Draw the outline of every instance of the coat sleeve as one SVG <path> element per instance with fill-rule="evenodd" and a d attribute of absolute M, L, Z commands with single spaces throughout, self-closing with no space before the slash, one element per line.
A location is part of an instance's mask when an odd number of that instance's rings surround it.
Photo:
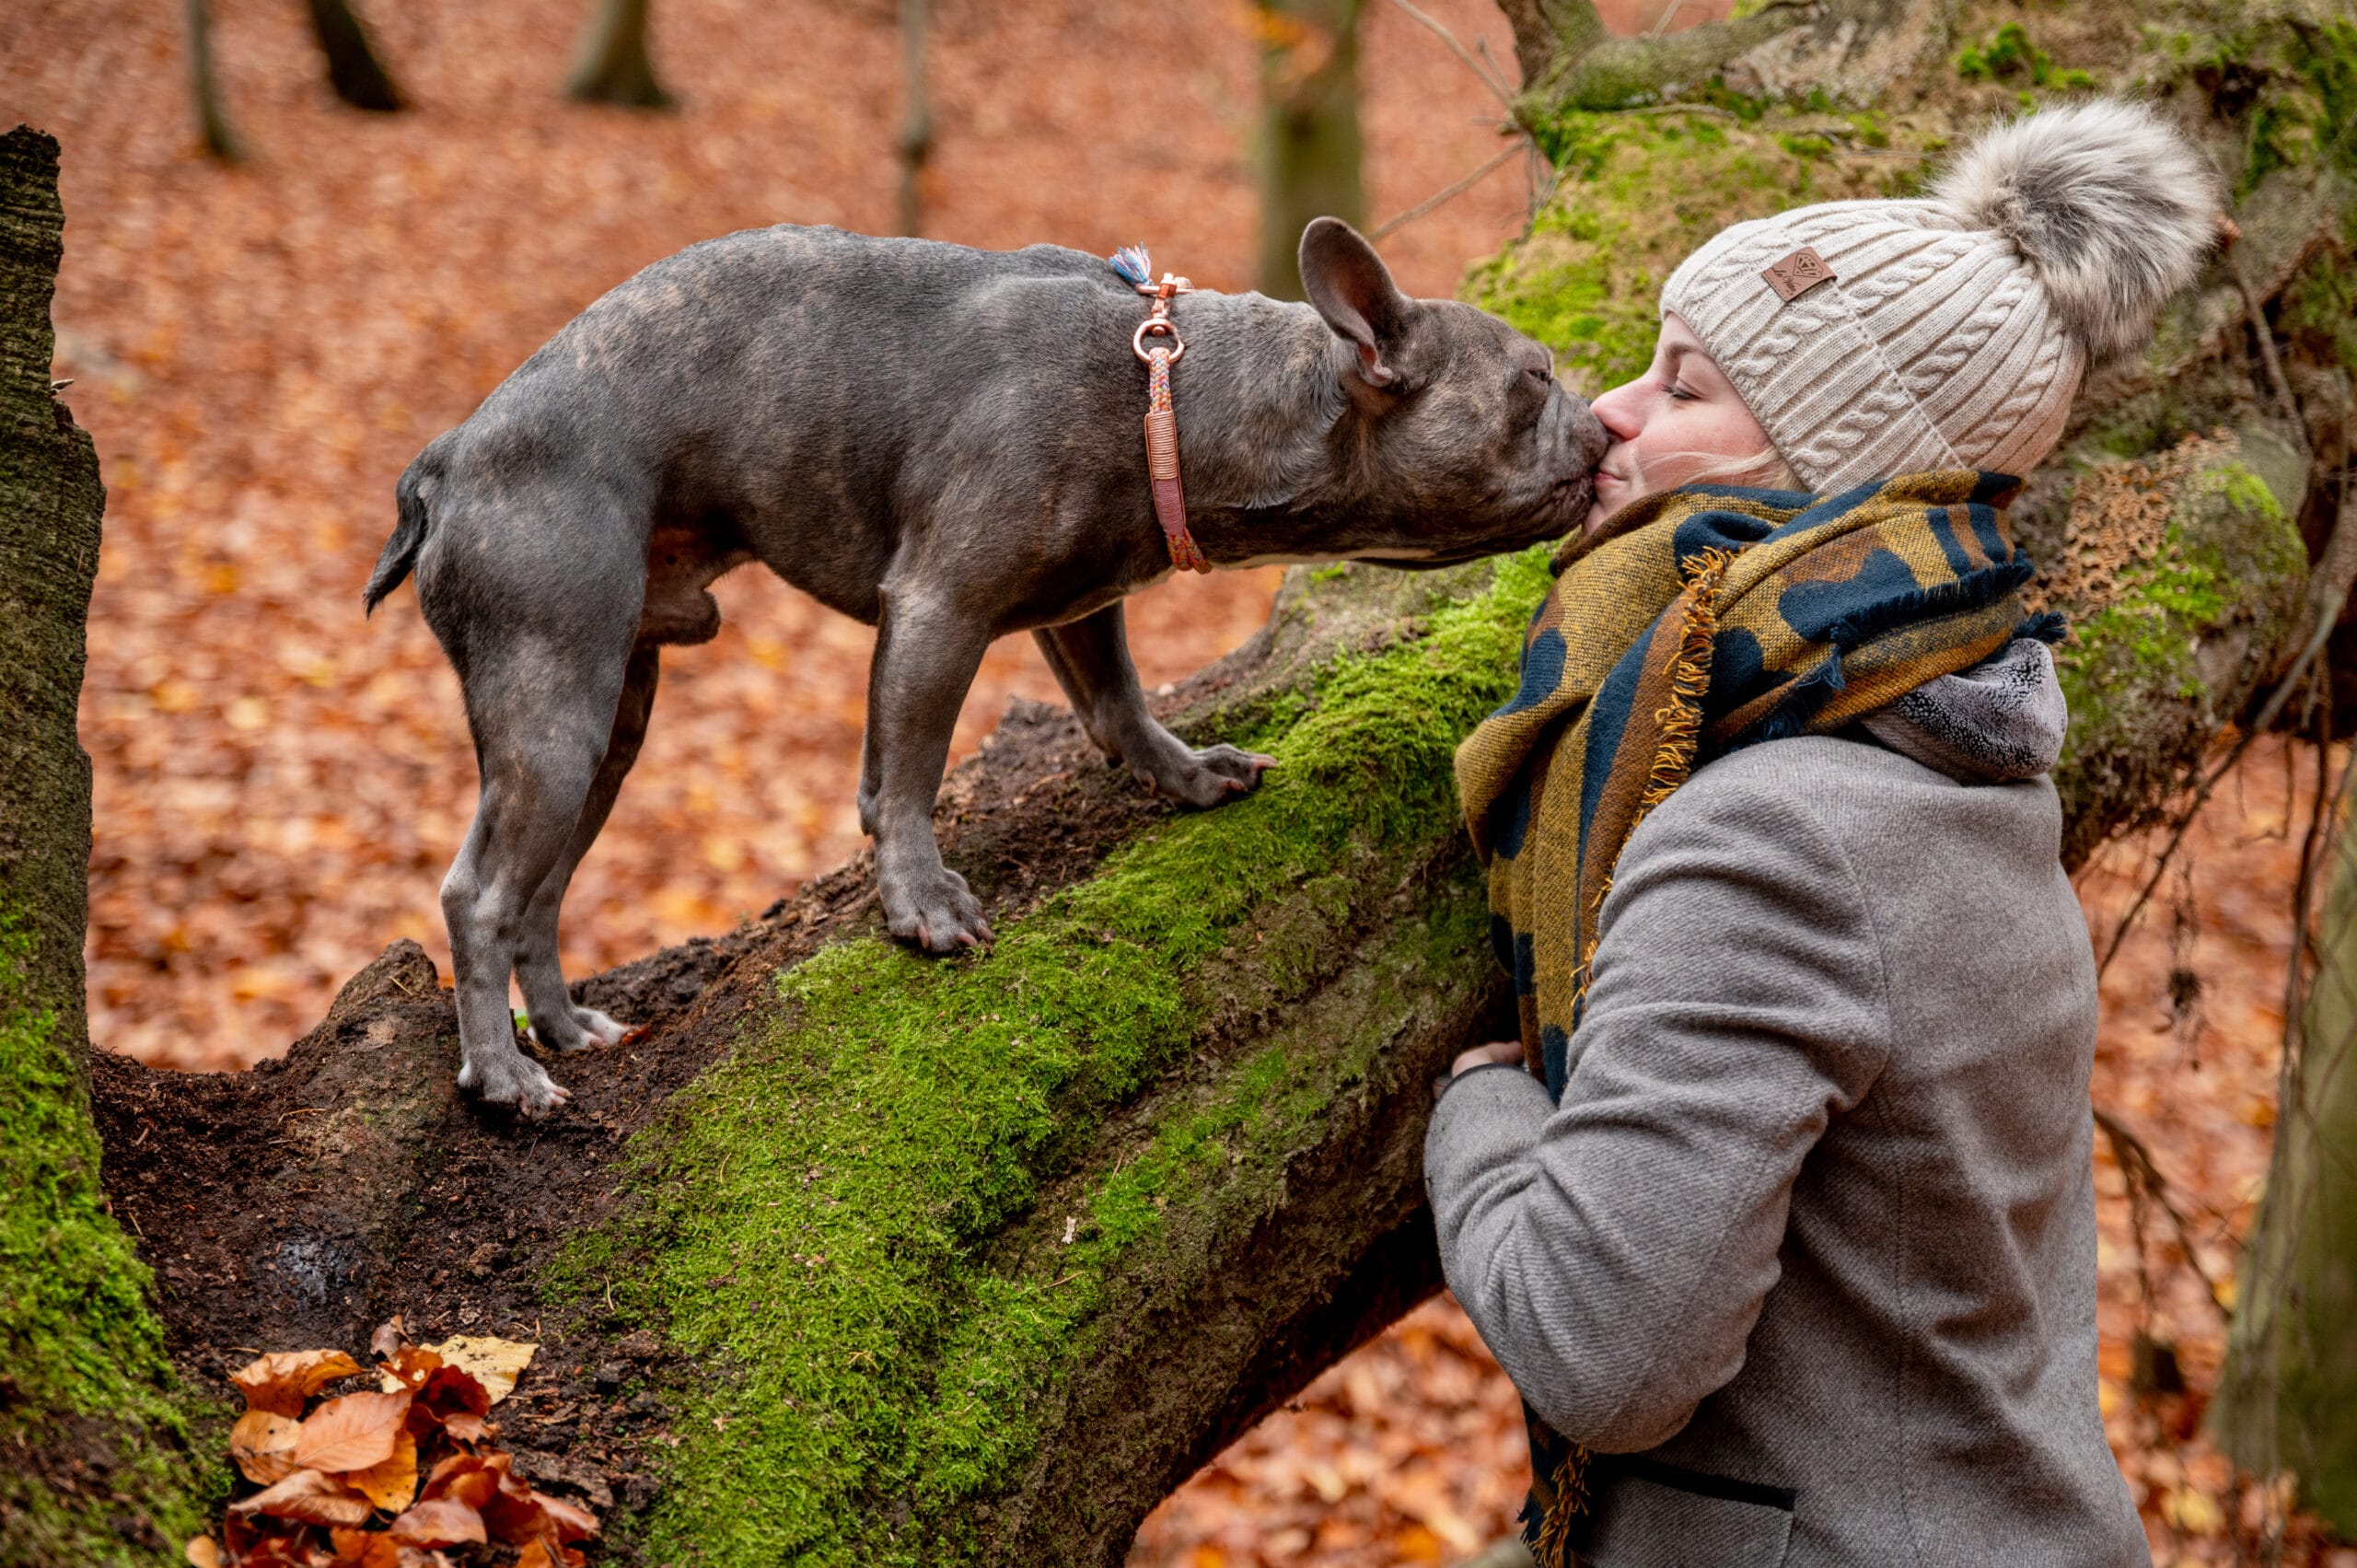
<path fill-rule="evenodd" d="M 1558 1108 L 1527 1074 L 1480 1072 L 1451 1086 L 1436 1109 L 1426 1144 L 1427 1178 L 1447 1283 L 1515 1385 L 1556 1431 L 1597 1451 L 1634 1452 L 1662 1444 L 1742 1367 L 1747 1338 L 1778 1274 L 1791 1193 L 1804 1161 L 1829 1122 L 1860 1102 L 1888 1056 L 1889 1008 L 1870 912 L 1840 842 L 1798 802 L 1744 778 L 1726 785 L 1703 773 L 1664 804 L 1630 839 L 1608 897 L 1573 1069 Z"/>

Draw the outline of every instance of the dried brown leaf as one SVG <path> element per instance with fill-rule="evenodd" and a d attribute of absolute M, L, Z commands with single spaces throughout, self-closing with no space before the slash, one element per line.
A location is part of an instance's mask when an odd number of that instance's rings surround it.
<path fill-rule="evenodd" d="M 498 1494 L 507 1462 L 505 1455 L 487 1456 L 461 1452 L 441 1460 L 431 1472 L 424 1489 L 423 1497 L 427 1500 L 452 1498 L 464 1503 L 470 1508 L 479 1509 Z"/>
<path fill-rule="evenodd" d="M 459 1411 L 444 1418 L 445 1427 L 454 1438 L 471 1443 L 478 1442 L 498 1432 L 499 1428 L 481 1415 L 471 1411 Z"/>
<path fill-rule="evenodd" d="M 443 1365 L 442 1358 L 433 1352 L 411 1345 L 403 1345 L 383 1364 L 379 1388 L 386 1392 L 395 1392 L 405 1387 L 413 1390 L 422 1388 L 432 1373 Z"/>
<path fill-rule="evenodd" d="M 321 1525 L 357 1525 L 367 1519 L 373 1509 L 366 1496 L 337 1478 L 308 1468 L 296 1471 L 262 1492 L 230 1504 L 230 1514 L 263 1514 L 275 1518 Z"/>
<path fill-rule="evenodd" d="M 234 1423 L 229 1435 L 230 1457 L 248 1480 L 265 1486 L 275 1483 L 299 1467 L 293 1452 L 303 1423 L 271 1411 L 250 1409 Z"/>
<path fill-rule="evenodd" d="M 361 1366 L 343 1352 L 331 1350 L 273 1353 L 261 1356 L 232 1375 L 230 1380 L 244 1394 L 249 1410 L 261 1410 L 300 1419 L 306 1400 L 331 1381 L 360 1372 Z"/>
<path fill-rule="evenodd" d="M 486 1540 L 484 1522 L 479 1512 L 457 1497 L 446 1495 L 420 1501 L 393 1521 L 390 1532 L 395 1540 L 418 1547 L 433 1549 L 465 1543 L 480 1543 Z"/>
<path fill-rule="evenodd" d="M 218 1544 L 208 1535 L 202 1535 L 189 1539 L 184 1549 L 185 1559 L 192 1568 L 219 1568 L 223 1561 Z M 519 1568 L 523 1567 L 519 1559 Z"/>
<path fill-rule="evenodd" d="M 537 1349 L 537 1343 L 515 1342 L 490 1336 L 455 1336 L 427 1348 L 443 1357 L 444 1363 L 462 1368 L 472 1375 L 484 1388 L 490 1403 L 495 1404 L 510 1394 L 523 1370 L 529 1365 Z"/>
<path fill-rule="evenodd" d="M 332 1568 L 400 1568 L 400 1548 L 389 1534 L 379 1531 L 338 1527 L 330 1532 L 333 1551 Z"/>
<path fill-rule="evenodd" d="M 536 1539 L 527 1543 L 518 1556 L 515 1568 L 581 1568 L 586 1560 L 580 1551 L 562 1546 L 552 1546 L 545 1539 Z"/>
<path fill-rule="evenodd" d="M 406 1429 L 397 1432 L 392 1453 L 374 1466 L 347 1472 L 345 1480 L 367 1495 L 376 1507 L 394 1514 L 405 1509 L 416 1494 L 418 1484 L 418 1456 L 416 1440 Z"/>
<path fill-rule="evenodd" d="M 406 1390 L 398 1393 L 363 1392 L 328 1400 L 303 1423 L 293 1454 L 297 1464 L 330 1472 L 357 1471 L 379 1465 L 392 1456 L 412 1398 Z"/>
<path fill-rule="evenodd" d="M 491 1400 L 488 1392 L 473 1375 L 461 1367 L 443 1365 L 428 1374 L 415 1394 L 418 1401 L 446 1419 L 455 1411 L 465 1411 L 479 1415 L 487 1414 Z"/>
<path fill-rule="evenodd" d="M 409 1344 L 402 1318 L 400 1314 L 396 1314 L 373 1332 L 370 1342 L 371 1353 L 380 1359 L 391 1359 Z"/>
<path fill-rule="evenodd" d="M 567 1543 L 593 1539 L 599 1533 L 599 1520 L 594 1512 L 563 1499 L 535 1491 L 531 1496 L 553 1526 L 561 1540 Z"/>

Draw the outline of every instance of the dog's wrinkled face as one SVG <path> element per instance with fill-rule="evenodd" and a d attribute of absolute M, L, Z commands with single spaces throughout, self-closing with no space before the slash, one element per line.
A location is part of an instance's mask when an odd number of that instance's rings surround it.
<path fill-rule="evenodd" d="M 1304 235 L 1300 257 L 1306 293 L 1340 341 L 1336 369 L 1349 403 L 1336 434 L 1340 465 L 1323 542 L 1331 552 L 1411 567 L 1448 564 L 1561 536 L 1582 524 L 1594 502 L 1593 475 L 1609 437 L 1584 401 L 1554 379 L 1547 348 L 1467 304 L 1407 298 L 1364 238 L 1340 220 L 1320 218 Z"/>

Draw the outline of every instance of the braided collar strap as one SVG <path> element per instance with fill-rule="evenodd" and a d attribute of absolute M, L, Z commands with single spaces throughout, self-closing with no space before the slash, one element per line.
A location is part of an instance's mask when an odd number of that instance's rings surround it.
<path fill-rule="evenodd" d="M 1143 247 L 1127 247 L 1109 259 L 1116 272 L 1152 302 L 1150 314 L 1132 335 L 1132 349 L 1149 369 L 1149 396 L 1144 428 L 1154 505 L 1174 568 L 1208 574 L 1212 567 L 1189 531 L 1179 470 L 1177 427 L 1169 372 L 1187 352 L 1169 313 L 1177 296 L 1192 291 L 1188 279 L 1165 273 L 1158 283 L 1152 280 L 1147 254 Z"/>

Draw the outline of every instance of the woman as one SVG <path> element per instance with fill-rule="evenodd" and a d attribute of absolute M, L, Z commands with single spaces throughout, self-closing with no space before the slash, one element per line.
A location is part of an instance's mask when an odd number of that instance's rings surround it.
<path fill-rule="evenodd" d="M 2086 365 L 2140 348 L 2163 301 L 2193 279 L 2218 227 L 2218 200 L 2202 159 L 2147 109 L 2106 101 L 2037 114 L 1980 138 L 1926 200 L 1836 203 L 1730 227 L 1670 277 L 1653 368 L 1594 404 L 1611 434 L 1594 512 L 1526 639 L 1521 691 L 1459 750 L 1459 785 L 1492 882 L 1493 933 L 1522 999 L 1525 1040 L 1466 1052 L 1438 1100 L 1427 1144 L 1427 1174 L 1449 1284 L 1527 1400 L 1535 1440 L 1529 1539 L 1543 1565 L 2131 1565 L 2150 1557 L 2097 1413 L 2089 1076 L 2097 999 L 2085 925 L 2058 860 L 2060 806 L 2048 778 L 2066 718 L 2045 642 L 2060 625 L 2024 613 L 2003 512 L 2016 482 L 2054 446 Z"/>

